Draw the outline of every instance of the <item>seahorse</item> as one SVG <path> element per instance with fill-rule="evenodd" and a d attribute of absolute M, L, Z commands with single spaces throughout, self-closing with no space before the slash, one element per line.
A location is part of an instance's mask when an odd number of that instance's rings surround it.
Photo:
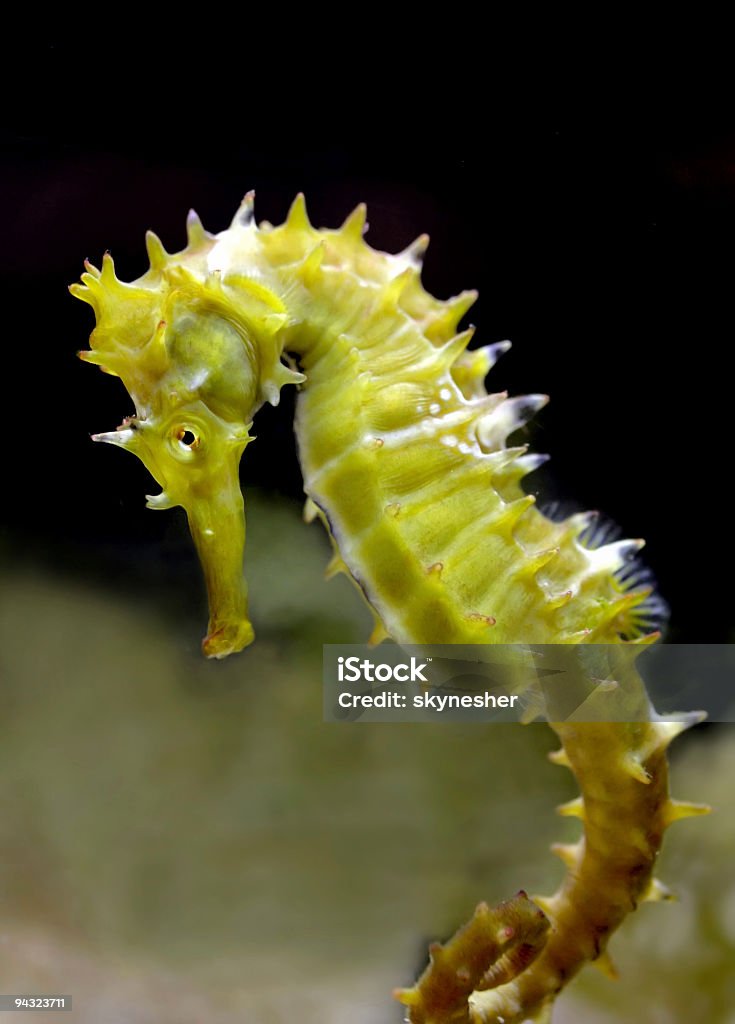
<path fill-rule="evenodd" d="M 309 517 L 322 520 L 335 549 L 327 574 L 346 573 L 375 613 L 374 643 L 389 637 L 400 643 L 648 644 L 656 639 L 657 601 L 636 560 L 642 540 L 604 542 L 591 514 L 575 514 L 557 522 L 542 513 L 521 481 L 546 459 L 507 439 L 548 401 L 546 396 L 486 392 L 485 379 L 508 343 L 469 348 L 474 328 L 458 329 L 477 295 L 470 290 L 444 302 L 429 295 L 420 282 L 427 235 L 396 255 L 379 252 L 365 243 L 366 210 L 359 205 L 338 230 L 314 229 L 300 194 L 282 225 L 255 222 L 253 193 L 247 193 L 229 228 L 213 236 L 192 210 L 187 220 L 188 242 L 182 251 L 170 255 L 153 232 L 146 235 L 151 268 L 132 284 L 119 281 L 109 252 L 98 269 L 90 263 L 71 293 L 93 306 L 97 323 L 82 359 L 120 377 L 136 408 L 115 431 L 92 436 L 136 453 L 162 488 L 147 504 L 158 510 L 183 505 L 203 567 L 211 610 L 203 654 L 218 659 L 243 649 L 254 639 L 242 571 L 246 525 L 237 469 L 256 414 L 265 401 L 277 405 L 283 385 L 299 387 L 295 429 Z M 641 900 L 665 900 L 669 891 L 652 874 L 664 831 L 675 820 L 707 812 L 704 806 L 674 801 L 669 797 L 666 750 L 672 738 L 701 718 L 694 712 L 664 722 L 651 707 L 639 681 L 640 720 L 629 722 L 549 722 L 563 744 L 551 760 L 574 771 L 582 795 L 559 810 L 584 822 L 578 843 L 552 847 L 569 869 L 557 893 L 530 901 L 522 894 L 492 911 L 483 905 L 450 943 L 430 947 L 431 962 L 415 987 L 397 992 L 414 1023 L 547 1021 L 557 993 L 588 960 L 611 970 L 605 949 L 610 935 Z"/>

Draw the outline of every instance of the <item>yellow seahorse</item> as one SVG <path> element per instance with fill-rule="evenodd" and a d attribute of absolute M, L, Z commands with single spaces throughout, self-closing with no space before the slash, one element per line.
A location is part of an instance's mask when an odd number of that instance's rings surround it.
<path fill-rule="evenodd" d="M 137 409 L 117 430 L 94 437 L 138 454 L 163 490 L 147 502 L 153 508 L 184 506 L 204 570 L 211 610 L 204 654 L 220 659 L 253 641 L 242 568 L 246 528 L 237 468 L 256 413 L 264 402 L 278 403 L 283 384 L 300 384 L 295 426 L 309 514 L 322 518 L 336 549 L 330 571 L 343 571 L 353 580 L 376 615 L 375 641 L 388 636 L 405 643 L 649 643 L 658 608 L 650 588 L 629 565 L 642 541 L 599 544 L 590 513 L 553 522 L 538 510 L 519 482 L 544 459 L 505 442 L 547 399 L 541 395 L 510 398 L 485 392 L 484 379 L 507 344 L 469 350 L 472 329 L 458 332 L 459 323 L 476 298 L 474 291 L 440 302 L 424 291 L 419 276 L 426 235 L 397 256 L 377 252 L 364 243 L 365 209 L 360 205 L 338 230 L 316 230 L 308 220 L 303 196 L 297 196 L 284 225 L 256 224 L 249 192 L 228 229 L 212 236 L 191 212 L 186 249 L 169 255 L 155 234 L 147 233 L 150 270 L 131 285 L 119 281 L 108 253 L 99 270 L 90 264 L 71 293 L 93 306 L 98 322 L 82 358 L 121 378 Z M 415 987 L 398 993 L 415 1023 L 547 1021 L 555 995 L 587 960 L 604 961 L 607 938 L 639 901 L 666 898 L 666 889 L 652 877 L 664 830 L 673 821 L 707 809 L 669 799 L 666 746 L 699 716 L 663 722 L 646 702 L 643 722 L 551 722 L 563 745 L 553 760 L 574 770 L 582 796 L 560 810 L 583 820 L 584 836 L 576 845 L 555 847 L 569 871 L 556 894 L 531 902 L 522 894 L 492 911 L 482 904 L 471 921 L 446 947 L 432 946 L 430 965 Z"/>

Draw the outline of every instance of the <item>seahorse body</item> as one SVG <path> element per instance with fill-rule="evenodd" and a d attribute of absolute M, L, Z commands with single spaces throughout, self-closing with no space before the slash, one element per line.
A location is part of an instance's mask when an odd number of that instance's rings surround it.
<path fill-rule="evenodd" d="M 336 548 L 329 572 L 343 571 L 355 582 L 376 615 L 375 641 L 387 636 L 409 643 L 648 643 L 658 609 L 650 588 L 629 564 L 643 542 L 625 541 L 595 546 L 594 517 L 582 513 L 554 523 L 539 512 L 519 482 L 545 459 L 505 442 L 547 399 L 486 393 L 484 379 L 507 343 L 469 351 L 472 328 L 458 333 L 458 324 L 477 296 L 471 291 L 445 302 L 431 297 L 419 282 L 425 236 L 398 256 L 377 252 L 364 243 L 365 209 L 359 206 L 339 230 L 317 230 L 310 224 L 300 195 L 282 226 L 254 223 L 252 194 L 247 195 L 230 228 L 213 237 L 190 213 L 187 248 L 173 255 L 149 232 L 150 271 L 131 285 L 118 281 L 109 254 L 99 271 L 90 264 L 72 293 L 93 305 L 98 323 L 83 358 L 122 378 L 137 411 L 114 432 L 94 437 L 135 451 L 163 489 L 147 503 L 155 509 L 183 505 L 202 561 L 210 602 L 210 624 L 202 649 L 209 657 L 225 657 L 253 640 L 242 573 L 245 525 L 237 468 L 255 413 L 265 401 L 277 405 L 283 384 L 300 383 L 295 430 L 309 509 L 323 520 Z M 610 934 L 640 899 L 663 897 L 652 873 L 664 829 L 672 820 L 703 810 L 669 801 L 665 747 L 696 715 L 664 723 L 653 712 L 640 685 L 646 720 L 633 723 L 551 723 L 563 742 L 558 761 L 569 765 L 579 780 L 583 797 L 561 810 L 584 819 L 584 838 L 575 846 L 555 848 L 570 869 L 558 893 L 538 902 L 552 925 L 542 952 L 513 979 L 498 971 L 453 1013 L 432 1004 L 437 988 L 431 975 L 403 995 L 414 1021 L 541 1021 L 559 990 L 585 961 L 600 958 Z M 301 372 L 282 361 L 296 356 Z"/>

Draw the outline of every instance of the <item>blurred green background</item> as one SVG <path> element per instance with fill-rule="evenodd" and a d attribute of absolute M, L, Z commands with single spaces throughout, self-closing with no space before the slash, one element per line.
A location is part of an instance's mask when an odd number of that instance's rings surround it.
<path fill-rule="evenodd" d="M 483 898 L 495 902 L 518 890 L 551 891 L 563 870 L 546 845 L 575 834 L 575 824 L 555 817 L 554 805 L 575 795 L 572 776 L 545 761 L 555 739 L 545 725 L 334 725 L 321 722 L 321 645 L 329 641 L 363 642 L 371 619 L 346 579 L 322 582 L 329 548 L 321 527 L 303 525 L 295 502 L 246 491 L 249 530 L 247 569 L 258 640 L 245 654 L 220 663 L 204 662 L 198 651 L 205 609 L 161 603 L 161 592 L 128 594 L 39 569 L 31 559 L 10 560 L 1 582 L 0 784 L 3 910 L 1 930 L 0 991 L 65 992 L 75 999 L 75 1019 L 88 1024 L 343 1022 L 381 1024 L 403 1019 L 391 987 L 409 982 L 424 962 L 427 941 L 448 936 Z M 717 804 L 718 814 L 679 825 L 668 840 L 660 875 L 682 895 L 680 904 L 644 906 L 611 945 L 624 980 L 614 984 L 589 969 L 560 1002 L 556 1022 L 731 1023 L 735 950 L 735 886 L 733 882 L 735 730 L 722 727 L 684 739 L 674 753 L 675 794 Z"/>

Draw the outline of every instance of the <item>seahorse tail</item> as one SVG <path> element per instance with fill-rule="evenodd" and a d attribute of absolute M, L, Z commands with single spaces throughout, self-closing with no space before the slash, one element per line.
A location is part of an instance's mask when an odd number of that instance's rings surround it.
<path fill-rule="evenodd" d="M 430 963 L 413 988 L 395 990 L 394 997 L 409 1008 L 409 1020 L 415 1024 L 470 1024 L 470 998 L 472 992 L 510 981 L 540 954 L 546 940 L 549 922 L 542 910 L 521 891 L 511 899 L 491 908 L 485 903 L 479 904 L 471 920 L 465 925 L 445 944 L 434 943 L 429 947 Z"/>
<path fill-rule="evenodd" d="M 666 748 L 676 736 L 703 718 L 696 711 L 671 722 L 658 719 L 636 723 L 608 722 L 551 723 L 563 746 L 549 757 L 554 763 L 571 769 L 580 784 L 581 796 L 557 808 L 560 815 L 577 817 L 583 822 L 583 836 L 574 844 L 552 844 L 552 850 L 568 868 L 559 889 L 551 896 L 533 896 L 533 902 L 548 923 L 530 958 L 511 979 L 492 971 L 491 957 L 486 962 L 485 982 L 468 994 L 464 1016 L 438 1015 L 439 1001 L 435 993 L 439 976 L 431 964 L 414 988 L 398 996 L 409 1008 L 409 1020 L 415 1024 L 467 1020 L 471 1024 L 522 1024 L 526 1021 L 541 1023 L 550 1020 L 551 1006 L 560 991 L 588 961 L 614 977 L 615 970 L 606 948 L 610 936 L 639 903 L 672 899 L 672 894 L 653 874 L 665 830 L 677 820 L 709 812 L 709 807 L 670 799 Z M 470 933 L 465 926 L 443 949 L 463 948 Z M 495 912 L 502 915 L 507 905 L 501 903 Z M 446 989 L 456 993 L 456 986 Z"/>

